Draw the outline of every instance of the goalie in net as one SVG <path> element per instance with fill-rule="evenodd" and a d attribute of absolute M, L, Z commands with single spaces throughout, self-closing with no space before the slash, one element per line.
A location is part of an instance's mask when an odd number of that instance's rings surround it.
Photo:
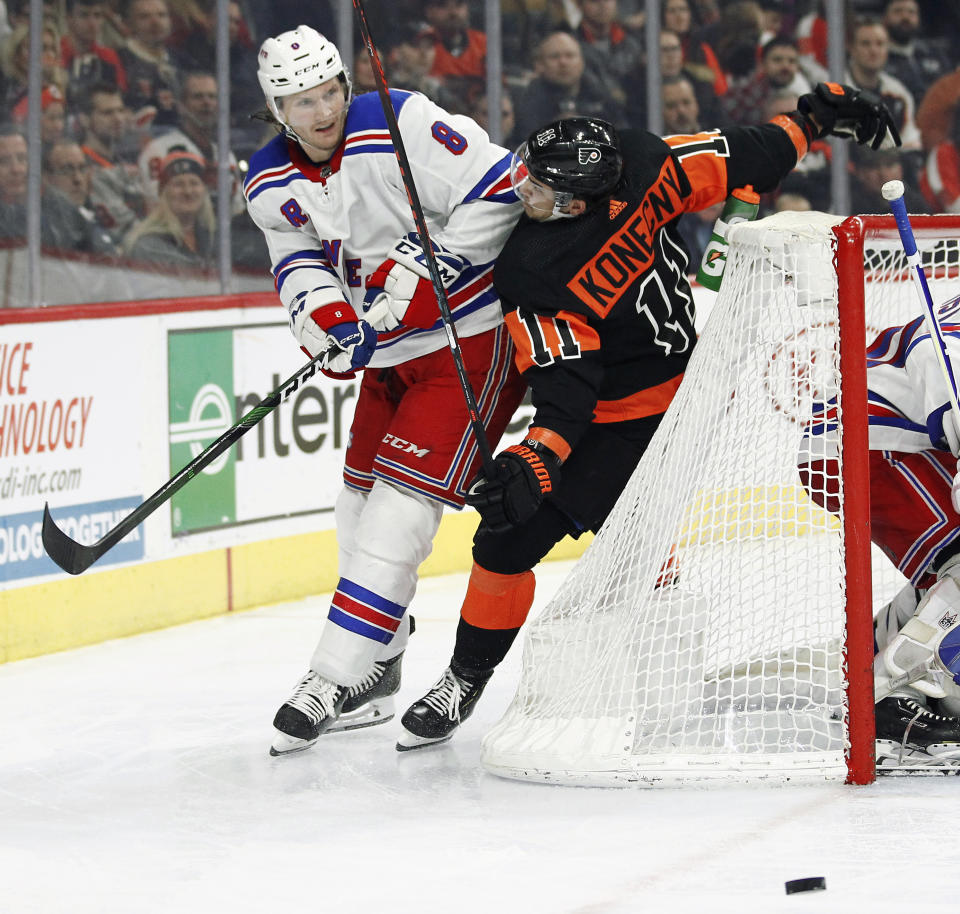
<path fill-rule="evenodd" d="M 631 476 L 679 386 L 695 343 L 693 298 L 686 275 L 688 257 L 676 227 L 680 215 L 722 202 L 732 190 L 751 183 L 760 193 L 772 189 L 797 165 L 813 139 L 832 133 L 877 147 L 888 138 L 900 144 L 889 114 L 879 98 L 835 84 L 822 84 L 801 99 L 797 110 L 763 125 L 661 138 L 640 130 L 617 134 L 608 123 L 590 118 L 563 119 L 536 130 L 519 150 L 512 177 L 525 214 L 509 238 L 496 267 L 495 279 L 522 375 L 532 390 L 535 415 L 525 441 L 498 454 L 495 478 L 477 477 L 466 500 L 480 511 L 483 520 L 473 543 L 473 568 L 461 612 L 452 661 L 433 688 L 407 710 L 398 747 L 401 751 L 447 740 L 472 711 L 494 669 L 506 656 L 527 616 L 534 597 L 534 567 L 563 537 L 599 530 Z"/>
<path fill-rule="evenodd" d="M 878 767 L 954 766 L 960 762 L 960 535 L 960 479 L 957 457 L 960 452 L 960 434 L 929 333 L 922 318 L 883 330 L 867 350 L 871 538 L 909 581 L 874 618 L 875 659 L 874 668 Z M 836 402 L 832 399 L 806 430 L 799 460 L 801 480 L 814 501 L 834 513 L 839 513 L 835 443 L 838 418 Z M 960 365 L 960 297 L 940 307 L 939 320 L 953 365 Z"/>

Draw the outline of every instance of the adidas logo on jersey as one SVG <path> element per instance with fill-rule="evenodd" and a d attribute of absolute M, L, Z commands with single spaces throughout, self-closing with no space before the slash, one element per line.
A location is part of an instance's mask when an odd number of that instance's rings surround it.
<path fill-rule="evenodd" d="M 609 219 L 613 220 L 626 208 L 627 204 L 626 202 L 611 199 L 609 205 Z"/>

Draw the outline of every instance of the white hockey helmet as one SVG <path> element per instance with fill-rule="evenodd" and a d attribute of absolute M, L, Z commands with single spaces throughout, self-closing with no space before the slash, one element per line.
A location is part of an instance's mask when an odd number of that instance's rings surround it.
<path fill-rule="evenodd" d="M 325 37 L 309 26 L 301 25 L 295 29 L 267 39 L 262 43 L 258 57 L 258 79 L 265 96 L 268 109 L 281 124 L 287 125 L 277 104 L 276 99 L 309 89 L 335 78 L 340 78 L 344 85 L 348 104 L 352 93 L 352 86 L 348 71 L 344 67 L 337 47 Z"/>

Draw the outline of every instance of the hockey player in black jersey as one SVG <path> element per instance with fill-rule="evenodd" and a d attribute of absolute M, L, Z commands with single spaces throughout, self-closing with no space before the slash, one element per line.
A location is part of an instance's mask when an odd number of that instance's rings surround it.
<path fill-rule="evenodd" d="M 619 134 L 606 122 L 580 116 L 554 122 L 535 131 L 518 151 L 512 178 L 525 210 L 499 257 L 494 276 L 522 375 L 531 389 L 535 415 L 524 442 L 496 455 L 494 479 L 480 475 L 472 482 L 467 500 L 483 518 L 474 540 L 472 571 L 461 612 L 452 660 L 438 682 L 403 715 L 399 751 L 446 741 L 469 715 L 493 672 L 515 640 L 533 601 L 535 581 L 532 569 L 562 537 L 600 528 L 628 481 L 679 386 L 696 341 L 693 300 L 687 276 L 688 256 L 676 225 L 680 215 L 724 201 L 732 190 L 750 184 L 760 193 L 774 189 L 804 155 L 811 141 L 826 135 L 847 136 L 875 148 L 889 136 L 900 145 L 890 115 L 878 97 L 836 84 L 822 84 L 799 100 L 798 110 L 761 125 L 661 138 L 644 131 L 626 130 Z"/>

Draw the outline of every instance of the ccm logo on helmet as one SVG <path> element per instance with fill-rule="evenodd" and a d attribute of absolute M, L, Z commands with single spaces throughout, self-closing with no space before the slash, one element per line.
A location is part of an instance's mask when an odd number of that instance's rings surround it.
<path fill-rule="evenodd" d="M 600 161 L 601 157 L 601 151 L 596 147 L 587 146 L 578 148 L 578 160 L 579 164 L 594 164 Z"/>

